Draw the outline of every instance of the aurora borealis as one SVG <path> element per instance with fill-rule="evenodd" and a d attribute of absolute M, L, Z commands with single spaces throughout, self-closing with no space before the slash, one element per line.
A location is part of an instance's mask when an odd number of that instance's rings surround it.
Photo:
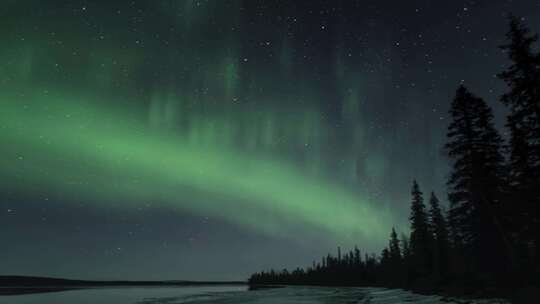
<path fill-rule="evenodd" d="M 384 232 L 380 220 L 385 218 L 373 208 L 350 193 L 325 181 L 303 174 L 293 167 L 268 159 L 258 159 L 247 154 L 238 157 L 227 141 L 212 143 L 218 137 L 206 132 L 201 138 L 185 138 L 173 133 L 148 130 L 148 125 L 109 110 L 105 112 L 90 108 L 92 103 L 75 106 L 48 98 L 44 104 L 30 102 L 22 107 L 3 102 L 4 111 L 2 118 L 7 136 L 3 139 L 13 147 L 13 153 L 7 154 L 21 163 L 16 169 L 26 168 L 24 176 L 20 171 L 8 172 L 14 178 L 12 188 L 22 187 L 21 191 L 34 184 L 47 188 L 56 188 L 74 198 L 80 195 L 93 197 L 96 205 L 101 202 L 106 207 L 111 206 L 110 198 L 122 201 L 115 203 L 130 208 L 137 207 L 137 203 L 155 200 L 163 202 L 160 207 L 183 210 L 191 210 L 197 213 L 220 217 L 272 235 L 282 235 L 287 232 L 280 228 L 281 220 L 297 222 L 323 228 L 336 235 L 368 235 L 367 228 L 374 232 Z M 191 199 L 181 203 L 177 202 L 187 191 L 209 196 L 209 200 Z M 331 215 L 336 219 L 330 221 L 327 215 Z M 196 141 L 210 141 L 204 145 Z M 365 219 L 358 222 L 358 216 Z"/>
<path fill-rule="evenodd" d="M 506 61 L 496 47 L 503 41 L 505 24 L 498 19 L 510 9 L 529 18 L 532 26 L 538 26 L 539 5 L 506 1 L 482 1 L 434 4 L 427 1 L 286 1 L 241 0 L 113 1 L 7 1 L 0 7 L 0 145 L 0 237 L 7 246 L 0 252 L 1 272 L 97 279 L 244 279 L 248 273 L 267 267 L 311 264 L 311 259 L 338 245 L 348 249 L 357 244 L 365 251 L 379 250 L 392 226 L 407 230 L 409 183 L 416 177 L 427 190 L 443 193 L 447 164 L 441 152 L 449 100 L 457 83 L 464 82 L 474 85 L 499 113 L 504 110 L 495 100 L 503 87 L 493 76 Z"/>

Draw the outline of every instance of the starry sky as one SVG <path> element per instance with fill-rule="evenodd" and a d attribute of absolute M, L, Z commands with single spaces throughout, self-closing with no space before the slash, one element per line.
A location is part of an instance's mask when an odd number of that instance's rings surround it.
<path fill-rule="evenodd" d="M 416 177 L 424 192 L 435 191 L 444 202 L 448 163 L 443 152 L 449 103 L 458 84 L 463 83 L 493 106 L 499 125 L 503 126 L 505 110 L 498 98 L 505 88 L 495 75 L 510 64 L 498 46 L 504 43 L 508 12 L 522 17 L 535 31 L 540 31 L 540 1 L 434 1 L 344 0 L 340 1 L 230 0 L 97 1 L 63 0 L 3 0 L 0 9 L 0 205 L 0 274 L 40 275 L 87 279 L 145 279 L 240 280 L 261 269 L 303 266 L 338 246 L 348 250 L 356 244 L 365 252 L 380 251 L 392 226 L 407 232 L 410 184 Z"/>

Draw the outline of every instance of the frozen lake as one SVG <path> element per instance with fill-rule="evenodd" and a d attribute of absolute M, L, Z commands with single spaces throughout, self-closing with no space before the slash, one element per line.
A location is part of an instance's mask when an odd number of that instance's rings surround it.
<path fill-rule="evenodd" d="M 437 296 L 424 296 L 413 294 L 407 291 L 376 288 L 344 288 L 322 287 L 291 287 L 248 291 L 246 286 L 203 286 L 199 287 L 171 287 L 149 288 L 106 288 L 73 290 L 58 292 L 5 296 L 0 296 L 0 304 L 15 304 L 165 304 L 190 303 L 247 304 L 251 303 L 266 304 L 310 304 L 314 303 L 329 304 L 376 304 L 419 303 L 429 304 L 434 303 L 463 303 L 441 298 Z M 507 303 L 503 301 L 485 300 L 471 303 Z"/>
<path fill-rule="evenodd" d="M 0 303 L 19 304 L 140 304 L 210 303 L 333 303 L 337 304 L 344 303 L 355 303 L 363 297 L 364 293 L 360 289 L 346 288 L 292 288 L 279 288 L 248 291 L 246 286 L 213 286 L 203 287 L 156 288 L 106 288 L 73 290 L 57 292 L 8 296 L 0 296 Z"/>

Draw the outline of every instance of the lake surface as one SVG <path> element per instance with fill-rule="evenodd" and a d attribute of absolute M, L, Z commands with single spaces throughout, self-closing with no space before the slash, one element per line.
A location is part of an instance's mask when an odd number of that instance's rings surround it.
<path fill-rule="evenodd" d="M 400 289 L 370 288 L 309 287 L 289 287 L 248 291 L 246 286 L 200 286 L 198 287 L 168 287 L 128 288 L 108 288 L 86 289 L 34 294 L 7 296 L 0 296 L 0 304 L 178 304 L 183 303 L 198 304 L 205 303 L 228 304 L 377 304 L 400 304 L 404 303 L 435 304 L 461 304 L 465 303 L 476 304 L 510 304 L 506 301 L 494 299 L 468 301 L 449 299 L 434 295 L 429 296 L 416 294 Z"/>
<path fill-rule="evenodd" d="M 207 303 L 232 304 L 255 303 L 264 304 L 268 303 L 283 304 L 292 304 L 297 303 L 308 304 L 315 303 L 334 304 L 357 303 L 364 297 L 365 291 L 355 288 L 343 288 L 291 287 L 248 291 L 246 286 L 212 286 L 202 287 L 177 287 L 155 288 L 108 288 L 73 290 L 56 292 L 7 296 L 0 296 L 0 303 L 13 304 L 146 304 Z"/>

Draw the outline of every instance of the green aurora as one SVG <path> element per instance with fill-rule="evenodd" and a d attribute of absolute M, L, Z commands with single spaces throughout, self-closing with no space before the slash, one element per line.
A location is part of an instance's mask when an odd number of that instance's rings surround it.
<path fill-rule="evenodd" d="M 367 59 L 357 61 L 347 53 L 348 46 L 343 35 L 336 35 L 336 48 L 318 60 L 328 65 L 319 67 L 309 63 L 311 50 L 291 34 L 291 26 L 283 24 L 271 29 L 264 26 L 250 27 L 240 8 L 242 1 L 231 1 L 225 5 L 218 1 L 169 1 L 162 4 L 141 4 L 148 13 L 160 16 L 158 22 L 149 22 L 138 9 L 117 7 L 113 3 L 81 7 L 67 4 L 54 11 L 60 18 L 52 19 L 47 15 L 36 15 L 31 19 L 23 17 L 34 14 L 32 2 L 22 3 L 13 1 L 6 4 L 10 11 L 0 31 L 9 47 L 0 49 L 4 64 L 0 66 L 0 141 L 2 148 L 0 180 L 7 193 L 23 193 L 37 201 L 49 196 L 63 198 L 63 204 L 85 201 L 100 210 L 120 208 L 136 210 L 147 205 L 184 214 L 215 217 L 269 236 L 300 241 L 306 237 L 348 247 L 365 244 L 366 250 L 377 249 L 383 243 L 392 224 L 406 229 L 400 212 L 407 208 L 405 202 L 392 210 L 392 199 L 405 197 L 410 173 L 400 169 L 402 157 L 388 143 L 391 138 L 396 146 L 404 144 L 408 138 L 398 137 L 393 129 L 383 130 L 373 122 L 374 107 L 367 102 L 368 88 L 383 78 L 374 74 L 367 77 L 363 65 Z M 403 187 L 392 189 L 390 198 L 383 195 L 385 185 L 399 183 Z M 366 58 L 377 58 L 375 50 L 365 50 Z M 402 115 L 396 108 L 389 115 Z M 335 101 L 339 106 L 327 108 Z M 297 32 L 306 30 L 298 25 Z M 252 37 L 262 37 L 254 43 Z"/>
<path fill-rule="evenodd" d="M 9 152 L 3 158 L 3 173 L 9 188 L 27 191 L 33 187 L 60 191 L 75 200 L 78 196 L 89 197 L 98 207 L 107 208 L 115 207 L 134 208 L 148 201 L 158 201 L 161 208 L 216 216 L 270 235 L 283 237 L 291 234 L 291 227 L 299 224 L 330 233 L 336 238 L 351 242 L 356 239 L 377 239 L 386 234 L 390 220 L 385 214 L 343 187 L 316 176 L 305 173 L 291 164 L 246 153 L 241 153 L 225 141 L 213 142 L 218 135 L 208 131 L 194 140 L 194 135 L 180 136 L 170 131 L 159 131 L 137 118 L 140 113 L 125 113 L 110 108 L 104 109 L 91 102 L 71 102 L 70 97 L 25 97 L 3 96 L 1 102 L 2 133 L 0 139 Z"/>

